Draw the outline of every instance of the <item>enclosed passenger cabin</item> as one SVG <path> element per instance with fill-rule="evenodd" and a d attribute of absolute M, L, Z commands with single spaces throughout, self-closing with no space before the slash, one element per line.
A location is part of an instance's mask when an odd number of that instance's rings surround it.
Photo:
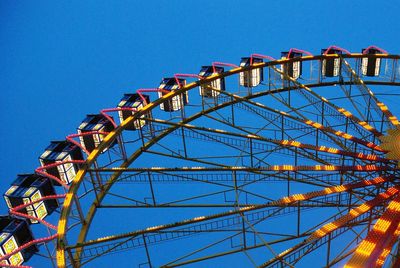
<path fill-rule="evenodd" d="M 11 184 L 11 186 L 4 195 L 5 200 L 9 208 L 14 208 L 20 205 L 29 203 L 34 202 L 40 199 L 45 196 L 55 195 L 55 190 L 51 181 L 49 178 L 40 175 L 32 174 L 21 174 L 23 175 L 18 175 L 17 179 Z M 18 211 L 40 219 L 42 219 L 51 214 L 58 206 L 58 201 L 55 199 L 48 199 L 36 203 Z M 29 219 L 31 223 L 37 223 L 38 221 L 33 219 Z"/>
<path fill-rule="evenodd" d="M 221 91 L 225 91 L 225 79 L 223 78 L 219 78 L 212 81 L 211 82 L 199 87 L 199 92 L 201 96 L 208 97 L 215 97 L 219 95 Z M 202 66 L 202 67 L 198 75 L 203 78 L 205 78 L 213 75 L 222 73 L 224 72 L 224 68 L 223 67 L 213 66 Z M 217 89 L 215 90 L 212 89 Z"/>
<path fill-rule="evenodd" d="M 124 94 L 124 96 L 121 100 L 118 105 L 119 108 L 132 108 L 136 110 L 134 111 L 127 110 L 123 111 L 118 111 L 119 117 L 121 123 L 125 120 L 130 116 L 135 115 L 136 111 L 142 108 L 147 104 L 150 103 L 150 97 L 147 95 L 142 95 L 144 99 L 144 100 L 139 96 L 141 95 L 134 93 L 136 94 Z M 130 124 L 125 128 L 128 130 L 134 130 L 138 129 L 142 127 L 146 124 L 146 120 L 136 120 Z M 144 114 L 139 118 L 150 118 L 150 114 Z"/>
<path fill-rule="evenodd" d="M 70 142 L 66 141 L 52 141 L 43 154 L 39 158 L 41 166 L 45 166 L 59 162 L 75 160 L 83 160 L 82 150 L 76 145 Z M 59 165 L 55 167 L 47 168 L 46 170 L 49 174 L 59 178 L 61 180 L 67 184 L 69 184 L 73 181 L 76 176 L 76 174 L 79 169 L 77 164 L 69 163 L 65 163 Z M 58 183 L 54 181 L 54 185 L 59 185 Z"/>
<path fill-rule="evenodd" d="M 102 114 L 90 114 L 85 118 L 79 126 L 77 130 L 79 134 L 90 132 L 111 132 L 114 128 L 113 123 Z M 91 152 L 98 147 L 103 140 L 106 134 L 95 133 L 90 135 L 85 135 L 79 136 L 80 142 L 83 147 L 89 152 Z"/>
<path fill-rule="evenodd" d="M 361 61 L 361 65 L 362 73 L 365 76 L 379 76 L 380 72 L 381 59 L 380 58 L 370 57 L 363 57 Z M 369 48 L 366 52 L 365 49 L 362 49 L 362 53 L 368 55 L 381 54 L 383 53 L 379 50 L 374 48 Z"/>
<path fill-rule="evenodd" d="M 187 91 L 183 93 L 169 99 L 160 104 L 160 109 L 168 112 L 177 111 L 183 108 L 183 106 L 189 103 Z M 164 78 L 161 82 L 158 88 L 163 90 L 164 91 L 160 91 L 159 90 L 158 95 L 160 98 L 167 94 L 171 91 L 177 90 L 181 87 L 186 85 L 186 80 L 184 79 L 177 79 L 173 77 L 171 78 Z M 163 92 L 166 91 L 168 92 Z"/>
<path fill-rule="evenodd" d="M 290 62 L 282 64 L 281 67 L 281 71 L 291 77 L 295 79 L 299 78 L 302 73 L 302 62 L 299 60 L 295 60 Z M 281 52 L 281 56 L 283 59 L 287 59 L 287 58 L 291 59 L 293 58 L 302 57 L 303 53 L 291 51 L 289 56 L 289 52 Z M 282 79 L 284 78 L 282 75 Z"/>
<path fill-rule="evenodd" d="M 341 58 L 339 57 L 331 57 L 333 58 L 328 58 L 322 59 L 322 64 L 321 71 L 323 76 L 330 77 L 335 77 L 339 75 L 340 74 L 341 66 Z M 331 48 L 328 49 L 322 49 L 321 52 L 322 55 L 328 55 L 335 54 L 340 55 L 344 52 L 342 50 Z"/>
<path fill-rule="evenodd" d="M 3 256 L 11 253 L 23 245 L 29 242 L 34 240 L 33 236 L 28 223 L 26 220 L 7 215 L 8 216 L 0 216 L 0 255 Z M 7 259 L 3 261 L 3 264 L 18 266 L 27 261 L 38 251 L 37 245 L 33 245 L 28 247 L 13 255 Z"/>
<path fill-rule="evenodd" d="M 241 72 L 239 78 L 239 82 L 241 86 L 248 87 L 254 87 L 260 84 L 263 80 L 264 79 L 263 74 L 263 68 L 255 68 L 255 69 L 247 71 Z M 262 58 L 252 57 L 243 57 L 242 59 L 241 57 L 240 67 L 247 67 L 253 64 L 260 63 L 264 62 Z"/>

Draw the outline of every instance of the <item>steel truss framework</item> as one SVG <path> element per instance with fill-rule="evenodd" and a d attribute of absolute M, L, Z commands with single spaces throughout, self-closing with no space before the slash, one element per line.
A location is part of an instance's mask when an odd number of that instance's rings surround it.
<path fill-rule="evenodd" d="M 92 267 L 108 257 L 128 256 L 130 262 L 139 267 L 172 267 L 198 265 L 216 266 L 228 263 L 233 267 L 253 266 L 258 267 L 299 267 L 317 259 L 317 266 L 333 267 L 347 263 L 347 267 L 380 267 L 384 265 L 396 267 L 398 263 L 400 208 L 397 160 L 388 159 L 385 150 L 380 147 L 380 138 L 400 124 L 381 99 L 396 98 L 396 86 L 400 85 L 398 56 L 383 54 L 367 55 L 361 54 L 331 55 L 309 56 L 258 63 L 245 67 L 237 67 L 185 85 L 151 102 L 124 121 L 105 137 L 102 143 L 87 156 L 72 184 L 66 192 L 57 227 L 56 257 L 51 257 L 58 267 Z M 191 102 L 179 111 L 168 113 L 159 111 L 160 104 L 184 93 L 190 92 Z M 263 68 L 264 79 L 260 85 L 248 88 L 237 85 L 239 74 Z M 361 74 L 362 58 L 370 60 L 380 59 L 381 72 L 378 76 L 366 77 Z M 332 78 L 322 75 L 323 61 L 337 58 L 340 62 L 338 75 Z M 295 62 L 301 62 L 303 74 L 297 80 L 283 71 Z M 195 96 L 199 87 L 219 92 L 211 98 Z M 147 123 L 136 132 L 125 129 L 139 118 Z M 210 85 L 219 79 L 226 79 L 227 91 L 222 91 Z M 122 210 L 122 218 L 109 219 Z M 98 237 L 99 227 L 104 236 Z"/>

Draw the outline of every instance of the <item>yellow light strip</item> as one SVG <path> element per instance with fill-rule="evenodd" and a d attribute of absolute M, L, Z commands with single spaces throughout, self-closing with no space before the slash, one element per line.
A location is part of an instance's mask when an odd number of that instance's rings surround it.
<path fill-rule="evenodd" d="M 366 122 L 360 120 L 347 110 L 343 108 L 339 108 L 336 110 L 345 116 L 345 117 L 349 118 L 357 123 L 365 129 L 371 132 L 375 135 L 377 136 L 381 136 L 382 134 L 377 130 Z"/>
<path fill-rule="evenodd" d="M 381 136 L 382 134 L 377 130 L 366 122 L 360 120 L 356 117 L 349 111 L 341 107 L 338 107 L 316 93 L 308 87 L 300 83 L 294 79 L 290 77 L 289 77 L 291 81 L 292 81 L 296 84 L 301 88 L 306 90 L 312 94 L 313 96 L 318 98 L 323 102 L 330 104 L 333 107 L 340 113 L 344 115 L 346 117 L 357 123 L 365 129 L 372 133 L 376 136 Z"/>
<path fill-rule="evenodd" d="M 388 170 L 392 170 L 397 169 L 397 168 L 385 166 L 379 166 L 371 164 L 366 165 L 345 166 L 325 165 L 304 166 L 282 165 L 274 165 L 269 167 L 263 168 L 263 170 L 280 171 L 373 171 Z"/>
<path fill-rule="evenodd" d="M 367 212 L 372 208 L 382 203 L 386 200 L 399 192 L 400 186 L 398 187 L 393 187 L 390 191 L 386 191 L 386 193 L 381 193 L 375 198 L 366 202 L 351 210 L 345 215 L 336 220 L 325 225 L 311 234 L 307 240 L 308 241 L 312 241 L 316 239 L 322 238 L 322 237 L 343 226 L 350 221 Z M 368 247 L 369 244 L 365 246 Z"/>
<path fill-rule="evenodd" d="M 317 129 L 321 129 L 322 130 L 333 134 L 339 137 L 356 142 L 365 146 L 369 148 L 375 149 L 379 151 L 383 150 L 377 145 L 372 142 L 368 142 L 360 139 L 342 131 L 331 129 L 333 128 L 323 126 L 319 123 L 315 122 L 311 120 L 305 120 L 304 123 L 313 127 Z"/>
<path fill-rule="evenodd" d="M 391 251 L 391 250 L 393 246 L 397 240 L 400 234 L 400 224 L 399 224 L 391 239 L 384 249 L 379 257 L 376 262 L 376 268 L 379 268 L 383 266 L 387 257 Z M 394 265 L 393 267 L 395 267 Z"/>
<path fill-rule="evenodd" d="M 378 157 L 377 155 L 372 154 L 368 154 L 349 152 L 340 150 L 336 148 L 329 147 L 323 146 L 317 146 L 309 144 L 302 144 L 301 142 L 293 140 L 271 140 L 271 142 L 278 144 L 284 145 L 285 146 L 301 148 L 309 149 L 317 151 L 325 152 L 333 154 L 339 154 L 343 155 L 350 156 L 361 159 L 379 161 L 385 162 L 390 161 L 387 159 Z"/>
<path fill-rule="evenodd" d="M 376 103 L 379 108 L 383 113 L 395 127 L 399 125 L 399 122 L 396 117 L 392 114 L 387 106 L 382 102 L 380 102 L 370 89 L 367 87 L 366 86 L 363 80 L 357 75 L 355 71 L 345 59 L 344 62 L 346 66 L 347 66 L 353 75 L 354 77 L 368 93 L 373 99 Z"/>
<path fill-rule="evenodd" d="M 290 196 L 285 197 L 276 201 L 276 203 L 281 204 L 286 204 L 297 201 L 306 200 L 317 197 L 328 195 L 334 193 L 338 193 L 350 190 L 352 189 L 364 187 L 372 185 L 380 184 L 384 182 L 388 181 L 392 178 L 381 177 L 377 177 L 370 180 L 366 180 L 359 182 L 351 184 L 340 185 L 328 187 L 323 189 L 323 190 L 305 193 L 303 194 L 297 194 Z M 387 198 L 397 192 L 398 190 L 392 192 L 388 190 Z M 361 204 L 360 209 L 369 209 L 362 205 Z M 382 194 L 383 198 L 386 195 Z"/>
<path fill-rule="evenodd" d="M 398 231 L 400 220 L 400 195 L 397 194 L 395 199 L 389 203 L 386 210 L 368 233 L 367 237 L 360 243 L 353 255 L 345 267 L 371 267 L 381 263 L 383 264 L 385 255 L 387 256 L 387 250 L 391 250 L 386 246 L 393 240 L 393 236 L 398 237 Z"/>

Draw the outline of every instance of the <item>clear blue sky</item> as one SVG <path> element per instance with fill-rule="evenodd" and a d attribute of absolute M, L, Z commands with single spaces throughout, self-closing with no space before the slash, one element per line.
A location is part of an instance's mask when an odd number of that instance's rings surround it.
<path fill-rule="evenodd" d="M 122 94 L 137 89 L 157 86 L 162 78 L 178 72 L 196 73 L 202 65 L 217 61 L 238 63 L 241 57 L 255 52 L 278 57 L 280 52 L 293 47 L 301 48 L 318 54 L 321 48 L 334 44 L 355 52 L 371 44 L 379 46 L 394 54 L 400 54 L 399 21 L 400 2 L 396 0 L 386 1 L 231 1 L 181 1 L 175 0 L 161 1 L 11 1 L 1 0 L 0 5 L 0 141 L 0 191 L 4 192 L 18 173 L 32 172 L 38 165 L 38 157 L 51 140 L 63 139 L 66 135 L 73 132 L 87 113 L 95 113 L 102 108 L 115 106 Z M 0 213 L 6 213 L 5 203 L 0 201 Z M 30 264 L 44 267 L 33 260 Z"/>

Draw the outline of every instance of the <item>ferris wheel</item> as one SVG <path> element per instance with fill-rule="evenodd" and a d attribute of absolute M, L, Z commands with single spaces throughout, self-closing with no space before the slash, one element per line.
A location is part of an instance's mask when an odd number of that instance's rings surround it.
<path fill-rule="evenodd" d="M 19 174 L 4 195 L 10 215 L 0 217 L 0 262 L 3 267 L 25 267 L 30 258 L 42 258 L 44 267 L 109 267 L 113 263 L 123 267 L 317 267 L 400 267 L 400 194 L 398 161 L 400 157 L 400 124 L 393 112 L 399 104 L 400 68 L 398 55 L 391 55 L 376 46 L 367 47 L 360 53 L 353 53 L 336 46 L 330 46 L 317 55 L 295 48 L 282 53 L 279 60 L 259 53 L 243 57 L 238 65 L 222 62 L 214 62 L 201 68 L 197 74 L 177 74 L 163 79 L 157 87 L 142 89 L 125 94 L 115 107 L 104 109 L 97 114 L 89 114 L 77 127 L 77 132 L 60 141 L 52 141 L 39 158 L 40 166 L 31 174 Z"/>

